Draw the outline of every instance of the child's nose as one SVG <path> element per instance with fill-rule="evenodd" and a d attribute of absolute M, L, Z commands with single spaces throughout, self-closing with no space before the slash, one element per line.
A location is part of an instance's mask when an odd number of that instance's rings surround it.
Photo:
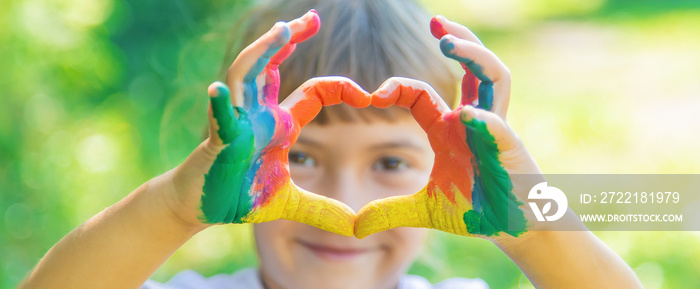
<path fill-rule="evenodd" d="M 368 187 L 359 174 L 352 169 L 344 168 L 335 171 L 329 179 L 328 185 L 326 186 L 327 190 L 325 195 L 342 202 L 346 204 L 356 212 L 358 212 L 360 208 L 372 200 L 369 197 L 371 194 Z"/>

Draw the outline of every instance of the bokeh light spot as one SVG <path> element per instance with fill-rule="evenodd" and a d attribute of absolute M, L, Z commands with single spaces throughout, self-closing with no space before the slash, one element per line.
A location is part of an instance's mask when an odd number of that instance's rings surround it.
<path fill-rule="evenodd" d="M 33 128 L 42 132 L 47 133 L 53 129 L 63 117 L 64 111 L 62 104 L 56 100 L 44 94 L 38 94 L 27 101 L 25 108 L 25 119 L 28 125 Z"/>
<path fill-rule="evenodd" d="M 15 203 L 6 210 L 4 216 L 4 222 L 8 233 L 12 236 L 18 239 L 26 239 L 32 235 L 34 226 L 34 219 L 33 217 L 35 213 L 31 207 L 23 203 Z"/>
<path fill-rule="evenodd" d="M 104 172 L 108 171 L 114 167 L 120 155 L 120 151 L 118 146 L 112 138 L 108 136 L 100 134 L 94 134 L 83 139 L 77 147 L 76 156 L 83 169 L 90 172 Z"/>

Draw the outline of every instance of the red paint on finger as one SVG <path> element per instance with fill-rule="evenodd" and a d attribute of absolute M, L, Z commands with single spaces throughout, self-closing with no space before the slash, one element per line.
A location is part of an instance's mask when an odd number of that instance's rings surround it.
<path fill-rule="evenodd" d="M 472 105 L 477 100 L 478 96 L 478 90 L 479 80 L 472 72 L 468 70 L 464 64 L 461 65 L 465 70 L 465 74 L 462 81 L 461 88 L 462 96 L 460 104 L 462 105 Z"/>
<path fill-rule="evenodd" d="M 474 103 L 478 97 L 477 93 L 478 91 L 479 80 L 475 77 L 473 73 L 468 69 L 464 63 L 460 63 L 465 72 L 462 82 L 461 89 L 462 93 L 462 97 L 460 103 L 462 105 L 470 105 Z M 430 29 L 432 34 L 435 38 L 440 39 L 449 33 L 445 30 L 443 26 L 437 19 L 438 16 L 436 16 L 431 19 L 430 24 Z"/>
<path fill-rule="evenodd" d="M 320 18 L 316 10 L 313 9 L 308 12 L 308 14 L 304 16 L 303 20 L 306 22 L 306 26 L 303 30 L 293 34 L 290 39 L 290 43 L 297 43 L 302 42 L 306 40 L 314 35 L 319 31 L 321 23 Z"/>
<path fill-rule="evenodd" d="M 435 38 L 440 39 L 445 35 L 448 34 L 441 23 L 436 20 L 437 16 L 436 16 L 431 19 L 430 24 L 430 29 L 432 34 Z"/>
<path fill-rule="evenodd" d="M 293 53 L 296 47 L 296 43 L 286 43 L 285 46 L 280 49 L 270 60 L 268 65 L 273 66 L 278 66 L 287 58 Z"/>
<path fill-rule="evenodd" d="M 315 35 L 319 31 L 320 27 L 320 18 L 314 8 L 304 15 L 301 21 L 305 21 L 306 25 L 303 29 L 292 34 L 288 43 L 275 54 L 270 60 L 269 65 L 275 66 L 279 66 L 282 62 L 292 54 L 296 47 L 296 44 L 304 41 Z"/>
<path fill-rule="evenodd" d="M 265 69 L 266 84 L 263 88 L 264 95 L 263 96 L 263 101 L 266 106 L 272 107 L 276 107 L 278 103 L 278 96 L 280 84 L 280 78 L 279 73 L 278 66 L 274 65 L 268 65 Z"/>

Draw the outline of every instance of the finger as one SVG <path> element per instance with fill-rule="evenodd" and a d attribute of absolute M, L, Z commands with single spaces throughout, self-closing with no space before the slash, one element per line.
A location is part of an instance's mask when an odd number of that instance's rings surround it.
<path fill-rule="evenodd" d="M 466 27 L 456 22 L 451 21 L 447 19 L 441 15 L 437 15 L 431 19 L 430 26 L 431 32 L 435 38 L 440 39 L 446 34 L 450 34 L 455 36 L 461 39 L 471 41 L 480 45 L 484 46 L 478 37 L 470 30 Z"/>
<path fill-rule="evenodd" d="M 412 115 L 424 130 L 429 127 L 445 113 L 450 111 L 449 107 L 444 101 L 430 85 L 421 81 L 407 78 L 397 77 L 392 77 L 384 82 L 371 96 L 372 104 L 377 107 L 383 108 L 395 105 L 410 109 Z"/>
<path fill-rule="evenodd" d="M 289 22 L 288 25 L 290 27 L 291 35 L 289 42 L 272 57 L 270 61 L 270 65 L 279 66 L 294 50 L 297 43 L 301 43 L 314 35 L 319 31 L 321 22 L 319 17 L 316 11 L 313 9 L 301 17 Z"/>
<path fill-rule="evenodd" d="M 373 201 L 362 207 L 358 213 L 355 225 L 355 237 L 362 239 L 372 234 L 398 227 L 407 227 L 432 228 L 431 220 L 424 198 L 421 197 L 428 194 L 420 194 L 390 197 Z"/>
<path fill-rule="evenodd" d="M 280 107 L 288 110 L 291 115 L 298 123 L 300 128 L 309 123 L 320 111 L 322 106 L 326 106 L 338 104 L 342 102 L 354 107 L 359 108 L 370 106 L 371 98 L 369 94 L 351 79 L 337 76 L 311 78 L 298 88 L 280 104 Z"/>
<path fill-rule="evenodd" d="M 270 61 L 265 64 L 261 61 L 259 64 L 266 67 L 259 71 L 253 70 L 246 76 L 245 93 L 246 106 L 255 109 L 258 105 L 262 105 L 276 107 L 278 102 L 280 82 L 279 65 L 292 54 L 298 43 L 307 39 L 315 34 L 321 26 L 321 22 L 315 10 L 311 10 L 302 16 L 285 24 L 289 29 L 290 37 L 288 42 L 282 47 L 275 52 L 270 49 L 270 53 L 274 52 L 273 57 L 268 57 Z M 264 82 L 263 91 L 258 91 L 258 82 Z M 258 101 L 256 104 L 254 100 Z"/>
<path fill-rule="evenodd" d="M 525 231 L 526 225 L 526 220 L 523 213 L 519 208 L 521 204 L 513 193 L 513 185 L 508 171 L 504 168 L 501 157 L 504 152 L 508 153 L 520 143 L 516 135 L 511 131 L 500 117 L 492 113 L 469 106 L 465 106 L 462 110 L 460 116 L 466 127 L 467 137 L 466 141 L 475 158 L 475 171 L 472 197 L 474 210 L 467 211 L 464 215 L 464 220 L 471 233 L 489 236 L 503 232 L 516 236 Z"/>
<path fill-rule="evenodd" d="M 355 236 L 361 239 L 371 234 L 398 227 L 406 227 L 429 228 L 460 235 L 470 235 L 464 222 L 461 212 L 471 207 L 463 197 L 451 202 L 441 194 L 432 196 L 424 190 L 412 195 L 392 197 L 373 201 L 363 207 L 358 213 L 355 228 Z"/>
<path fill-rule="evenodd" d="M 218 81 L 211 84 L 208 88 L 208 92 L 211 104 L 209 117 L 210 127 L 210 137 L 213 137 L 216 143 L 227 144 L 231 142 L 236 136 L 238 122 L 235 117 L 233 107 L 231 103 L 229 91 L 225 84 L 219 81 Z"/>
<path fill-rule="evenodd" d="M 464 123 L 468 130 L 479 137 L 479 141 L 484 142 L 493 141 L 497 146 L 497 151 L 502 152 L 511 150 L 521 145 L 521 141 L 517 135 L 506 123 L 501 117 L 492 112 L 487 111 L 469 106 L 466 106 L 461 109 L 460 116 L 461 121 Z M 467 137 L 468 141 L 470 138 L 468 135 Z"/>
<path fill-rule="evenodd" d="M 201 207 L 202 213 L 201 220 L 208 223 L 223 223 L 240 222 L 236 218 L 237 214 L 242 215 L 241 211 L 245 210 L 247 202 L 240 200 L 248 196 L 246 191 L 238 192 L 244 188 L 250 187 L 245 176 L 253 154 L 253 137 L 247 114 L 241 109 L 232 107 L 229 97 L 228 87 L 221 82 L 216 82 L 209 86 L 209 92 L 211 99 L 210 114 L 210 139 L 214 139 L 216 144 L 229 144 L 222 149 L 206 150 L 198 150 L 213 158 L 213 163 L 200 163 L 199 167 L 204 171 L 204 184 L 202 188 Z M 234 108 L 238 113 L 238 119 L 234 115 Z"/>
<path fill-rule="evenodd" d="M 292 196 L 299 199 L 293 199 L 288 203 L 285 212 L 287 213 L 281 218 L 303 223 L 334 233 L 346 236 L 352 236 L 354 233 L 354 227 L 356 215 L 354 211 L 347 205 L 339 201 L 323 196 L 311 193 L 299 188 L 294 191 L 299 193 L 295 196 L 293 193 Z"/>
<path fill-rule="evenodd" d="M 258 74 L 260 74 L 264 68 L 268 63 L 270 58 L 283 46 L 289 42 L 291 32 L 289 26 L 283 22 L 277 22 L 270 30 L 242 51 L 234 61 L 229 70 L 229 75 L 227 75 L 227 84 L 229 79 L 235 82 L 243 81 L 248 82 L 254 81 Z"/>
<path fill-rule="evenodd" d="M 487 109 L 491 109 L 493 98 L 492 80 L 484 82 L 483 77 L 475 76 L 476 72 L 472 70 L 473 67 L 468 66 L 466 61 L 460 61 L 466 73 L 462 82 L 462 97 L 461 104 L 466 105 L 473 105 L 477 98 L 483 99 L 480 106 Z M 483 44 L 473 32 L 458 23 L 447 20 L 444 16 L 438 15 L 432 19 L 430 25 L 432 34 L 437 38 L 442 39 L 444 36 L 449 34 L 463 40 L 470 41 L 483 47 Z M 496 110 L 504 119 L 506 113 L 510 86 L 508 80 L 507 87 L 503 87 L 508 91 L 507 96 L 502 98 L 497 94 L 499 98 L 505 101 L 505 106 L 501 103 L 496 104 Z M 482 80 L 482 85 L 478 85 L 478 80 Z M 503 84 L 498 84 L 499 88 Z"/>
<path fill-rule="evenodd" d="M 448 34 L 452 34 L 458 37 L 483 45 L 479 39 L 465 27 L 457 23 L 452 22 L 440 15 L 439 15 L 432 18 L 430 24 L 430 29 L 432 34 L 435 38 L 439 39 Z M 477 90 L 479 82 L 472 72 L 462 63 L 461 64 L 462 68 L 466 71 L 462 81 L 461 86 L 462 97 L 460 103 L 462 105 L 474 105 L 477 99 Z"/>
<path fill-rule="evenodd" d="M 482 46 L 473 42 L 457 38 L 448 34 L 443 37 L 440 42 L 440 46 L 444 55 L 460 62 L 480 80 L 478 91 L 478 103 L 477 107 L 494 112 L 503 118 L 505 118 L 510 95 L 510 74 L 506 66 L 502 63 L 498 57 L 489 50 Z"/>
<path fill-rule="evenodd" d="M 207 166 L 207 171 L 204 175 L 205 179 L 202 198 L 202 220 L 211 223 L 240 223 L 240 217 L 244 215 L 250 210 L 249 206 L 247 190 L 250 186 L 249 181 L 245 176 L 248 171 L 251 159 L 254 152 L 254 139 L 247 113 L 239 107 L 232 107 L 226 85 L 221 82 L 215 82 L 208 88 L 211 99 L 210 120 L 211 132 L 217 131 L 217 133 L 210 133 L 217 144 L 229 144 L 221 150 L 210 155 L 215 155 L 214 163 Z M 236 119 L 234 115 L 234 108 L 238 114 Z"/>
<path fill-rule="evenodd" d="M 306 40 L 316 34 L 320 27 L 320 19 L 316 11 L 312 9 L 301 17 L 286 23 L 290 30 L 291 36 L 289 42 L 282 47 L 270 60 L 264 75 L 258 77 L 264 77 L 265 84 L 261 102 L 265 105 L 276 107 L 278 104 L 278 99 L 280 83 L 279 66 L 284 60 L 292 54 L 296 47 L 296 44 Z"/>
<path fill-rule="evenodd" d="M 356 214 L 350 207 L 336 200 L 308 192 L 298 187 L 289 181 L 282 190 L 276 194 L 265 206 L 256 209 L 243 220 L 249 223 L 257 223 L 283 219 L 295 221 L 311 225 L 330 232 L 346 236 L 352 236 Z"/>
<path fill-rule="evenodd" d="M 226 78 L 226 84 L 234 91 L 233 100 L 237 106 L 241 106 L 243 99 L 240 99 L 240 95 L 245 94 L 246 107 L 251 107 L 253 103 L 257 102 L 257 87 L 255 84 L 255 79 L 263 70 L 268 63 L 270 58 L 283 46 L 290 40 L 290 29 L 286 23 L 282 22 L 277 22 L 270 30 L 254 42 L 245 48 L 236 58 L 228 70 Z M 249 87 L 242 87 L 244 81 Z"/>

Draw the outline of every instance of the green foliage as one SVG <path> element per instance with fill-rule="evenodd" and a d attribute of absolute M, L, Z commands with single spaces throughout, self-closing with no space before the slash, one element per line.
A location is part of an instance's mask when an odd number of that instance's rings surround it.
<path fill-rule="evenodd" d="M 0 63 L 4 71 L 0 80 L 0 257 L 0 288 L 14 288 L 43 254 L 65 234 L 98 212 L 122 198 L 142 183 L 180 163 L 201 140 L 206 128 L 207 85 L 218 78 L 224 56 L 229 30 L 250 1 L 58 0 L 18 1 L 4 1 L 0 14 Z M 515 4 L 492 9 L 483 1 L 429 1 L 436 11 L 470 26 L 509 67 L 513 75 L 513 92 L 509 120 L 546 173 L 700 173 L 700 156 L 697 151 L 699 116 L 696 112 L 700 61 L 699 17 L 697 1 L 565 1 L 533 0 L 526 8 Z M 599 236 L 637 271 L 648 288 L 699 288 L 697 272 L 700 255 L 697 232 L 599 232 Z M 456 276 L 484 278 L 493 288 L 520 288 L 529 284 L 520 271 L 500 250 L 487 241 L 436 233 L 411 270 L 434 281 Z M 158 270 L 153 278 L 163 282 L 182 269 L 194 269 L 206 275 L 229 272 L 257 263 L 248 225 L 209 228 L 191 240 Z"/>

